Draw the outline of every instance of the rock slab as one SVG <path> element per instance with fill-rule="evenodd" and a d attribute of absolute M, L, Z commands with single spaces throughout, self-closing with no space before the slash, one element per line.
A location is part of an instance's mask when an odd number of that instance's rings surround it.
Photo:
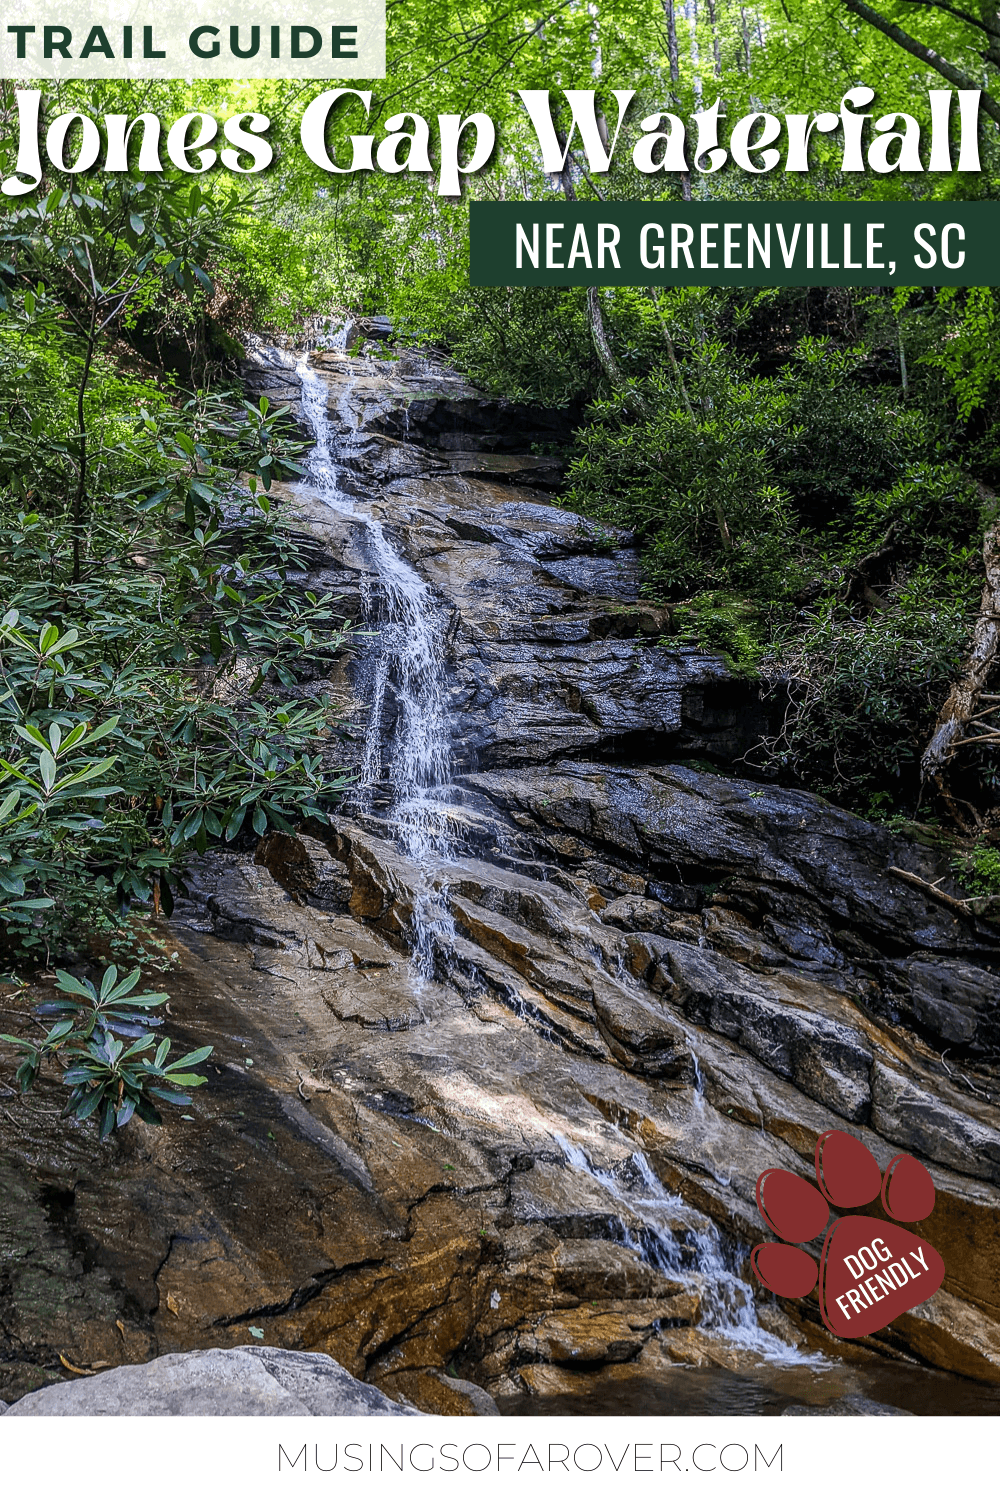
<path fill-rule="evenodd" d="M 265 1347 L 203 1350 L 165 1355 L 144 1365 L 125 1366 L 30 1393 L 0 1413 L 7 1416 L 407 1416 L 419 1414 L 412 1407 L 392 1401 L 375 1388 L 354 1378 L 330 1356 Z"/>

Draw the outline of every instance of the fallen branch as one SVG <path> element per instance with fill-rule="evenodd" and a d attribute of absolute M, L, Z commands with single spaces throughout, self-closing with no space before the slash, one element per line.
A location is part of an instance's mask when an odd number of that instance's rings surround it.
<path fill-rule="evenodd" d="M 900 878 L 931 896 L 950 908 L 957 911 L 966 918 L 975 917 L 974 913 L 967 901 L 957 898 L 939 889 L 937 885 L 927 881 L 910 872 L 891 865 L 886 872 Z"/>
<path fill-rule="evenodd" d="M 959 746 L 969 742 L 966 734 L 995 664 L 1000 642 L 1000 520 L 986 532 L 983 544 L 983 557 L 986 575 L 979 612 L 973 632 L 971 645 L 961 677 L 953 685 L 940 712 L 937 722 L 921 761 L 922 780 L 940 780 L 945 768 Z"/>
<path fill-rule="evenodd" d="M 298 1079 L 297 1092 L 300 1098 L 307 1103 L 319 1093 L 329 1093 L 334 1092 L 329 1085 L 324 1085 L 311 1074 L 303 1075 L 301 1071 L 295 1070 Z M 306 1095 L 302 1086 L 307 1081 L 314 1090 L 312 1095 Z"/>

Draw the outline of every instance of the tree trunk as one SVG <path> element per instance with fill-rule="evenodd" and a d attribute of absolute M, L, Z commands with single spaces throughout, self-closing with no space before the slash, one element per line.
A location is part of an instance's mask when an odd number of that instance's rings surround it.
<path fill-rule="evenodd" d="M 675 0 L 662 0 L 663 8 L 667 26 L 667 42 L 669 73 L 672 85 L 677 85 L 679 81 L 679 47 L 677 34 Z M 686 171 L 680 175 L 683 201 L 691 201 L 692 197 L 690 177 L 690 173 Z M 680 100 L 675 86 L 671 88 L 671 98 L 674 108 L 679 108 Z"/>
<path fill-rule="evenodd" d="M 656 290 L 650 286 L 648 291 L 656 312 L 666 344 L 675 380 L 687 415 L 694 425 L 696 420 L 683 377 L 669 325 L 662 311 Z"/>
<path fill-rule="evenodd" d="M 699 110 L 702 106 L 702 82 L 699 70 L 700 66 L 700 52 L 697 33 L 698 17 L 697 0 L 687 0 L 685 12 L 690 24 L 689 36 L 691 65 L 694 73 L 693 84 L 694 99 Z"/>
<path fill-rule="evenodd" d="M 714 75 L 717 80 L 722 77 L 721 48 L 716 13 L 715 0 L 707 0 L 707 8 L 712 36 Z"/>
<path fill-rule="evenodd" d="M 978 618 L 974 627 L 971 646 L 961 676 L 952 687 L 941 710 L 934 730 L 921 761 L 922 779 L 940 781 L 944 771 L 959 746 L 977 738 L 1000 740 L 1000 731 L 990 729 L 981 736 L 968 733 L 981 696 L 992 672 L 1000 645 L 1000 520 L 987 531 L 983 545 L 983 555 L 986 575 Z"/>
<path fill-rule="evenodd" d="M 668 56 L 669 70 L 671 82 L 675 84 L 679 81 L 679 53 L 674 0 L 663 0 L 663 6 L 667 27 Z"/>
<path fill-rule="evenodd" d="M 597 287 L 592 286 L 587 289 L 587 310 L 593 343 L 600 362 L 613 388 L 617 389 L 625 386 L 625 377 L 616 359 L 607 335 Z"/>

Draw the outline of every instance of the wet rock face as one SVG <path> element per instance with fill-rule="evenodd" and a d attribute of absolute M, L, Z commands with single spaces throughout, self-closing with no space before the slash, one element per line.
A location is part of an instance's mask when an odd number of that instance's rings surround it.
<path fill-rule="evenodd" d="M 331 410 L 354 412 L 358 428 L 341 473 L 358 512 L 331 509 L 307 489 L 285 490 L 286 506 L 317 535 L 319 568 L 377 611 L 380 589 L 363 518 L 372 516 L 429 587 L 451 717 L 453 782 L 446 788 L 449 858 L 407 856 L 391 822 L 386 779 L 346 803 L 334 819 L 195 862 L 166 938 L 183 958 L 169 981 L 174 1030 L 184 1044 L 215 1043 L 208 1087 L 161 1132 L 136 1123 L 108 1149 L 58 1118 L 59 1086 L 52 1081 L 25 1108 L 7 1100 L 0 1219 L 9 1253 L 0 1296 L 0 1394 L 178 1351 L 302 1350 L 332 1357 L 353 1377 L 424 1410 L 476 1414 L 510 1403 L 584 1402 L 598 1380 L 619 1390 L 623 1411 L 682 1365 L 743 1375 L 818 1351 L 841 1358 L 809 1299 L 780 1308 L 754 1294 L 745 1253 L 763 1234 L 754 1198 L 758 1173 L 777 1166 L 808 1176 L 820 1132 L 849 1128 L 885 1166 L 904 1149 L 929 1165 L 937 1207 L 918 1231 L 941 1251 L 948 1273 L 942 1292 L 859 1351 L 876 1368 L 899 1355 L 1000 1385 L 1000 1120 L 996 1106 L 998 937 L 888 871 L 896 866 L 930 883 L 945 874 L 931 853 L 809 796 L 731 774 L 765 722 L 751 686 L 734 682 L 720 659 L 671 644 L 669 612 L 638 602 L 637 550 L 523 487 L 535 470 L 507 451 L 502 484 L 440 439 L 445 409 L 464 422 L 472 396 L 448 373 L 327 354 L 316 359 L 331 381 Z M 364 636 L 330 676 L 348 719 L 341 751 L 360 766 L 371 691 L 372 642 Z M 417 917 L 436 887 L 443 911 L 423 977 L 410 960 Z M 390 673 L 380 725 L 388 760 L 397 707 Z M 289 371 L 262 376 L 273 400 L 299 391 Z"/>
<path fill-rule="evenodd" d="M 539 503 L 529 491 L 509 500 L 478 480 L 436 482 L 433 509 L 427 505 L 426 481 L 412 479 L 393 485 L 383 510 L 405 547 L 416 543 L 414 559 L 454 614 L 449 643 L 454 755 L 459 766 L 469 768 L 551 762 L 565 756 L 641 759 L 701 756 L 727 762 L 756 744 L 769 721 L 753 688 L 735 681 L 720 660 L 691 648 L 665 649 L 649 642 L 670 629 L 668 613 L 653 614 L 635 604 L 639 583 L 638 552 L 628 535 L 601 531 L 578 516 Z"/>
<path fill-rule="evenodd" d="M 972 1055 L 995 1058 L 1000 1052 L 1000 982 L 996 974 L 958 959 L 942 962 L 932 952 L 898 963 L 887 975 L 888 980 L 898 979 L 898 987 L 891 990 L 901 1019 L 911 1027 Z"/>
<path fill-rule="evenodd" d="M 720 658 L 691 648 L 658 646 L 672 631 L 670 611 L 640 601 L 639 551 L 630 534 L 600 526 L 548 502 L 536 489 L 550 462 L 523 450 L 541 438 L 518 414 L 477 397 L 452 376 L 402 360 L 387 376 L 376 361 L 348 361 L 334 354 L 315 356 L 314 365 L 331 383 L 330 409 L 340 421 L 348 398 L 358 427 L 343 461 L 343 489 L 366 506 L 434 590 L 444 620 L 454 760 L 466 769 L 550 762 L 567 755 L 639 762 L 698 756 L 724 765 L 751 748 L 780 715 L 780 704 L 764 709 L 754 686 L 733 677 Z M 288 498 L 324 541 L 330 572 L 348 600 L 358 592 L 349 571 L 377 598 L 382 585 L 365 550 L 363 528 L 331 519 L 329 508 L 300 489 Z M 507 420 L 518 452 L 492 456 L 487 465 L 462 424 L 487 407 L 488 420 Z M 252 372 L 252 390 L 299 411 L 300 388 L 293 371 L 273 366 Z M 364 670 L 377 645 L 360 652 L 353 673 L 360 717 L 366 714 L 371 689 Z M 439 445 L 442 423 L 468 435 L 470 453 Z M 387 743 L 396 727 L 391 683 L 382 728 Z"/>

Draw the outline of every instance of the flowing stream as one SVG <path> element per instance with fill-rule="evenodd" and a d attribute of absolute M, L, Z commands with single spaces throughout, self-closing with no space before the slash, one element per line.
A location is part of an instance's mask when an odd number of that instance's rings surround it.
<path fill-rule="evenodd" d="M 433 974 L 435 951 L 446 951 L 455 931 L 447 896 L 447 865 L 456 855 L 448 824 L 452 793 L 449 721 L 445 685 L 442 614 L 429 587 L 393 546 L 380 521 L 343 489 L 343 477 L 356 442 L 357 422 L 351 378 L 336 403 L 337 425 L 330 420 L 330 387 L 302 358 L 294 366 L 302 388 L 302 413 L 315 438 L 304 483 L 329 506 L 363 526 L 363 546 L 376 578 L 365 597 L 370 623 L 378 627 L 371 672 L 371 703 L 360 778 L 354 796 L 357 811 L 371 815 L 375 793 L 388 782 L 389 800 L 383 819 L 389 834 L 422 875 L 415 888 L 412 947 L 416 974 L 425 981 Z M 817 1355 L 805 1355 L 760 1326 L 751 1289 L 737 1274 L 716 1227 L 663 1188 L 644 1154 L 629 1147 L 636 1185 L 631 1192 L 611 1173 L 594 1167 L 579 1147 L 557 1136 L 568 1165 L 592 1178 L 622 1206 L 621 1241 L 662 1272 L 699 1292 L 701 1325 L 773 1364 L 823 1364 Z M 396 702 L 396 724 L 390 745 L 382 743 L 386 701 L 390 690 Z M 626 1225 L 637 1218 L 644 1227 L 637 1233 Z M 701 1076 L 696 1059 L 697 1094 L 701 1095 Z M 673 1226 L 683 1225 L 681 1239 Z"/>
<path fill-rule="evenodd" d="M 359 811 L 371 812 L 375 793 L 388 775 L 389 801 L 384 817 L 391 837 L 420 871 L 413 914 L 413 959 L 418 972 L 425 980 L 432 976 L 435 951 L 455 936 L 447 899 L 445 867 L 454 854 L 449 825 L 451 793 L 451 751 L 442 646 L 443 615 L 426 583 L 392 545 L 381 523 L 344 491 L 341 475 L 356 435 L 356 417 L 352 400 L 353 380 L 348 380 L 337 404 L 338 426 L 330 422 L 328 385 L 303 359 L 294 366 L 302 387 L 302 413 L 316 440 L 307 460 L 307 484 L 328 506 L 361 522 L 365 548 L 378 582 L 365 590 L 369 621 L 379 627 L 372 663 L 372 695 L 360 778 L 354 797 Z M 386 756 L 382 729 L 388 691 L 395 699 L 396 725 Z"/>
<path fill-rule="evenodd" d="M 697 1292 L 700 1299 L 699 1325 L 762 1358 L 777 1364 L 805 1364 L 819 1368 L 826 1362 L 819 1355 L 803 1353 L 760 1326 L 751 1289 L 738 1274 L 715 1225 L 698 1214 L 681 1198 L 666 1191 L 643 1152 L 631 1150 L 630 1164 L 639 1184 L 631 1193 L 612 1172 L 596 1168 L 581 1148 L 559 1136 L 555 1137 L 569 1165 L 588 1176 L 614 1198 L 630 1218 L 638 1218 L 643 1226 L 638 1235 L 621 1220 L 621 1241 L 661 1272 Z M 680 1239 L 675 1225 L 683 1226 Z"/>

